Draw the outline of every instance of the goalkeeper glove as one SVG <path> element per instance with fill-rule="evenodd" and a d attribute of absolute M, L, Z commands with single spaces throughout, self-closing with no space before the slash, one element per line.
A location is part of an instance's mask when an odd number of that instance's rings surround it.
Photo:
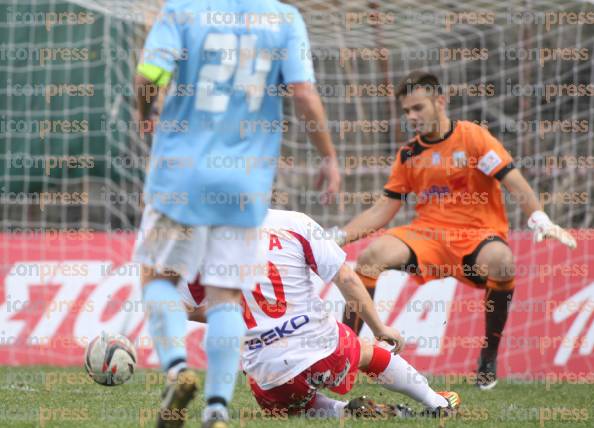
<path fill-rule="evenodd" d="M 541 242 L 543 239 L 552 238 L 556 239 L 568 247 L 573 249 L 577 247 L 577 243 L 571 234 L 552 222 L 545 212 L 536 210 L 538 211 L 533 212 L 528 221 L 528 228 L 534 232 L 534 242 Z"/>

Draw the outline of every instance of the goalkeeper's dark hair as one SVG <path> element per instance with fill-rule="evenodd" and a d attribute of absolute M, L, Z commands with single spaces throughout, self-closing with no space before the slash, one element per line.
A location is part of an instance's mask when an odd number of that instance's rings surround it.
<path fill-rule="evenodd" d="M 443 95 L 443 90 L 437 76 L 429 72 L 418 70 L 414 70 L 405 77 L 398 85 L 395 92 L 397 98 L 409 95 L 416 89 L 423 88 L 432 95 Z"/>

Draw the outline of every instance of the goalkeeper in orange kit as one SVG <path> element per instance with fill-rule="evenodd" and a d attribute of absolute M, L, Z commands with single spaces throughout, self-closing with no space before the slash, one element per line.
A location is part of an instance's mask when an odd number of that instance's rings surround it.
<path fill-rule="evenodd" d="M 416 195 L 416 218 L 409 225 L 392 228 L 371 243 L 358 257 L 356 270 L 372 296 L 379 275 L 386 269 L 406 270 L 421 284 L 437 278 L 454 277 L 464 283 L 486 290 L 486 342 L 481 350 L 476 383 L 482 389 L 492 389 L 496 384 L 496 358 L 514 288 L 514 262 L 508 243 L 508 223 L 502 196 L 501 184 L 513 195 L 528 219 L 528 227 L 534 231 L 536 242 L 546 238 L 555 238 L 571 248 L 576 248 L 576 242 L 570 234 L 552 222 L 542 210 L 539 201 L 520 171 L 514 167 L 511 156 L 487 130 L 471 122 L 450 120 L 446 111 L 447 101 L 436 75 L 414 70 L 397 86 L 396 93 L 409 124 L 417 135 L 398 151 L 382 196 L 374 205 L 353 219 L 342 229 L 335 228 L 337 242 L 342 245 L 361 238 L 382 228 L 391 221 L 411 192 Z M 355 313 L 345 312 L 344 322 L 358 333 L 362 322 Z"/>

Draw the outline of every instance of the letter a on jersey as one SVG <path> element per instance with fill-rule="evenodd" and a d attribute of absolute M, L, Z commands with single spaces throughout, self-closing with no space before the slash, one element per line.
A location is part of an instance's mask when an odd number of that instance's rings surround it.
<path fill-rule="evenodd" d="M 269 251 L 275 248 L 276 246 L 278 249 L 282 249 L 281 243 L 277 235 L 271 234 L 270 236 L 269 247 Z"/>

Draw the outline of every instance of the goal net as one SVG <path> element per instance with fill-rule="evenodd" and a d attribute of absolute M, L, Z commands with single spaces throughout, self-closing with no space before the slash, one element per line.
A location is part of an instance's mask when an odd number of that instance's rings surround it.
<path fill-rule="evenodd" d="M 564 227 L 587 231 L 594 227 L 592 207 L 594 154 L 592 122 L 594 91 L 594 7 L 589 1 L 517 0 L 498 2 L 479 0 L 453 3 L 445 0 L 413 1 L 409 0 L 345 1 L 302 0 L 289 2 L 299 8 L 308 26 L 318 87 L 328 114 L 329 125 L 340 159 L 344 185 L 336 203 L 324 205 L 313 186 L 317 172 L 317 159 L 290 102 L 285 103 L 285 118 L 290 125 L 283 137 L 282 160 L 277 178 L 278 206 L 308 213 L 324 226 L 341 225 L 368 207 L 381 194 L 396 150 L 411 137 L 393 93 L 394 85 L 411 70 L 421 68 L 439 75 L 449 99 L 449 115 L 456 120 L 470 120 L 485 126 L 507 147 L 553 220 Z M 134 123 L 132 78 L 146 35 L 160 8 L 160 1 L 106 0 L 35 0 L 24 3 L 0 0 L 0 81 L 4 82 L 0 99 L 0 226 L 4 234 L 0 244 L 0 272 L 12 270 L 15 250 L 21 259 L 34 252 L 40 259 L 115 254 L 129 255 L 129 236 L 138 226 L 142 210 L 142 191 L 148 150 Z M 594 264 L 588 241 L 578 256 L 570 257 L 560 249 L 529 244 L 525 229 L 525 221 L 516 203 L 507 203 L 510 225 L 516 237 L 511 243 L 518 265 Z M 554 276 L 558 295 L 551 288 L 532 286 L 542 271 L 528 271 L 518 282 L 526 285 L 521 298 L 535 303 L 555 297 L 563 300 L 583 289 L 591 275 Z M 105 233 L 101 239 L 73 243 L 60 239 L 38 250 L 35 232 L 80 230 Z M 544 313 L 521 313 L 506 334 L 531 336 L 535 330 L 554 334 Z M 424 369 L 436 370 L 439 363 L 458 370 L 467 369 L 477 350 L 451 355 L 442 349 L 442 360 L 427 360 Z M 562 359 L 552 347 L 550 360 L 558 358 L 565 364 L 577 355 L 590 355 L 594 340 L 594 328 L 587 329 L 588 313 L 582 325 L 567 333 L 593 338 Z M 482 335 L 482 313 L 465 312 L 453 317 L 447 328 L 460 333 L 471 324 L 473 334 Z M 403 297 L 385 279 L 380 298 L 402 301 Z M 408 204 L 391 224 L 403 224 L 414 216 L 414 206 Z M 523 356 L 521 348 L 508 350 L 505 371 Z M 570 326 L 574 315 L 562 311 L 555 317 Z M 11 238 L 26 236 L 16 247 Z M 472 289 L 461 297 L 477 298 Z M 418 355 L 433 355 L 418 348 Z M 392 280 L 404 284 L 404 276 Z M 393 318 L 395 326 L 406 322 Z M 454 283 L 450 298 L 457 292 Z"/>

